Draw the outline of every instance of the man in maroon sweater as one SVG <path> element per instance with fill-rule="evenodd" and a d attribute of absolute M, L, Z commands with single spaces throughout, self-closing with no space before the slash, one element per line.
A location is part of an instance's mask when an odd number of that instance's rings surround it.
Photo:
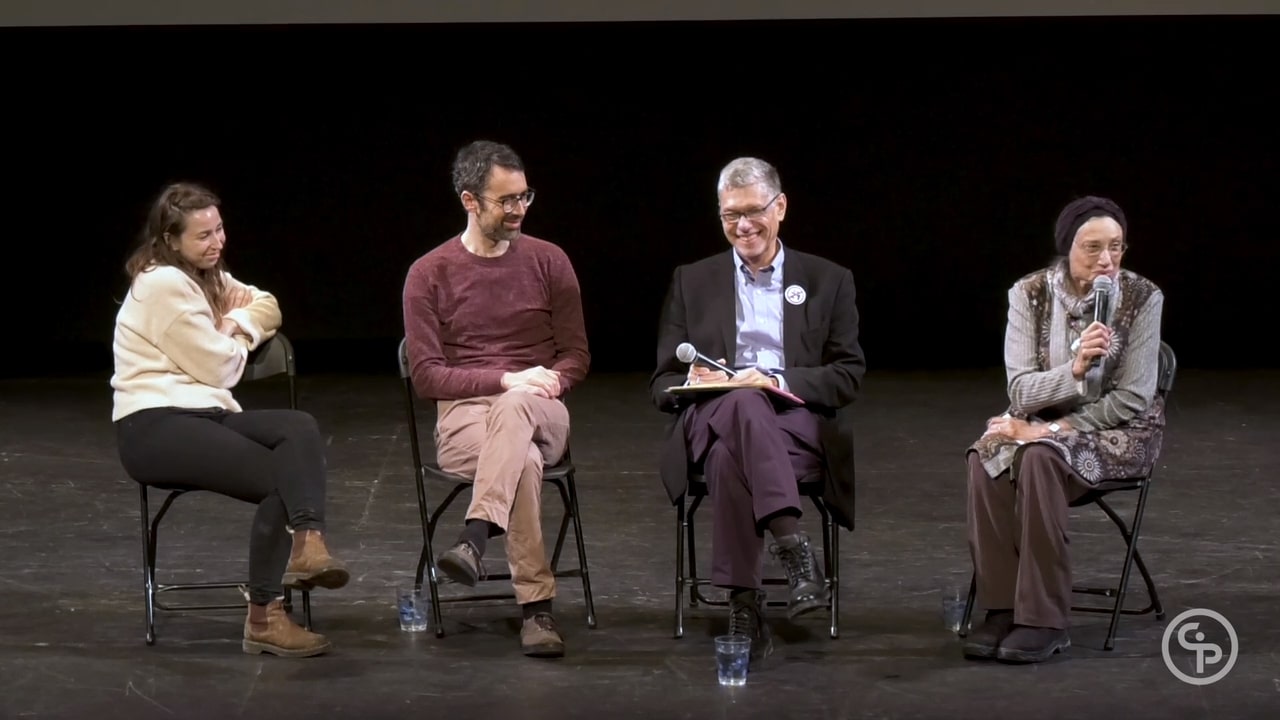
<path fill-rule="evenodd" d="M 467 214 L 467 229 L 415 260 L 408 273 L 403 294 L 404 321 L 413 386 L 421 398 L 438 401 L 437 460 L 443 470 L 474 478 L 472 498 L 458 542 L 438 558 L 437 567 L 457 582 L 473 587 L 482 574 L 481 563 L 488 539 L 504 534 L 514 591 L 523 611 L 521 647 L 528 656 L 562 657 L 565 648 L 550 608 L 556 585 L 544 547 L 541 519 L 541 486 L 543 466 L 560 460 L 566 450 L 570 419 L 562 397 L 586 377 L 590 361 L 578 280 L 568 257 L 558 245 L 521 233 L 521 224 L 535 194 L 527 184 L 522 161 L 509 146 L 479 140 L 460 150 L 453 165 L 453 185 Z"/>

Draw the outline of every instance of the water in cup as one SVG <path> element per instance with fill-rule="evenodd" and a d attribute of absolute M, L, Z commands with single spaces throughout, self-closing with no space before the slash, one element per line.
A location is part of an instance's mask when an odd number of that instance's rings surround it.
<path fill-rule="evenodd" d="M 731 686 L 741 686 L 746 684 L 749 664 L 751 641 L 750 637 L 743 635 L 728 635 L 715 638 L 717 672 L 720 685 Z"/>
<path fill-rule="evenodd" d="M 401 630 L 407 632 L 423 632 L 429 628 L 429 614 L 428 610 L 429 602 L 423 595 L 423 591 L 411 586 L 399 589 L 397 595 L 398 601 L 397 603 Z"/>
<path fill-rule="evenodd" d="M 952 633 L 959 633 L 967 604 L 967 593 L 956 587 L 945 587 L 941 590 L 942 604 L 942 614 L 945 627 Z"/>

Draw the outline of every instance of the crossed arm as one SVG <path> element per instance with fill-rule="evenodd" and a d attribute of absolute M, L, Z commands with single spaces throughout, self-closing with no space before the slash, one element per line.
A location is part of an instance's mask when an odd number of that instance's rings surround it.
<path fill-rule="evenodd" d="M 226 294 L 229 310 L 223 317 L 217 318 L 197 285 L 181 271 L 173 268 L 162 268 L 139 276 L 140 281 L 134 291 L 153 309 L 154 326 L 148 331 L 157 347 L 181 370 L 200 382 L 214 387 L 231 388 L 241 379 L 249 351 L 275 335 L 281 325 L 282 318 L 277 299 L 271 294 L 226 275 Z"/>

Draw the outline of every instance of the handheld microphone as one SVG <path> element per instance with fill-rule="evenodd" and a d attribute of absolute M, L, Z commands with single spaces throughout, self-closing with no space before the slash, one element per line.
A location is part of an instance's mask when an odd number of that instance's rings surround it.
<path fill-rule="evenodd" d="M 1110 318 L 1110 309 L 1111 293 L 1113 282 L 1109 276 L 1101 275 L 1093 280 L 1094 312 L 1094 321 L 1107 325 Z M 1092 359 L 1091 366 L 1095 367 L 1100 366 L 1103 358 L 1099 356 Z"/>
<path fill-rule="evenodd" d="M 1109 276 L 1101 275 L 1093 280 L 1094 310 L 1094 320 L 1105 325 L 1109 323 L 1111 293 L 1113 282 Z"/>
<path fill-rule="evenodd" d="M 696 349 L 691 343 L 685 342 L 679 345 L 676 350 L 676 356 L 679 361 L 683 363 L 692 363 L 696 360 L 705 365 L 726 373 L 727 376 L 732 377 L 736 375 L 735 371 L 709 358 L 696 350 Z"/>

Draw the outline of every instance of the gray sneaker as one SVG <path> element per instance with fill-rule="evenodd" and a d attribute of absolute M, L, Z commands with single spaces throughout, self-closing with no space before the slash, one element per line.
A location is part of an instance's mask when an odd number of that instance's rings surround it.
<path fill-rule="evenodd" d="M 437 567 L 455 582 L 468 586 L 474 586 L 484 574 L 479 553 L 470 542 L 462 541 L 441 555 L 437 561 Z"/>

